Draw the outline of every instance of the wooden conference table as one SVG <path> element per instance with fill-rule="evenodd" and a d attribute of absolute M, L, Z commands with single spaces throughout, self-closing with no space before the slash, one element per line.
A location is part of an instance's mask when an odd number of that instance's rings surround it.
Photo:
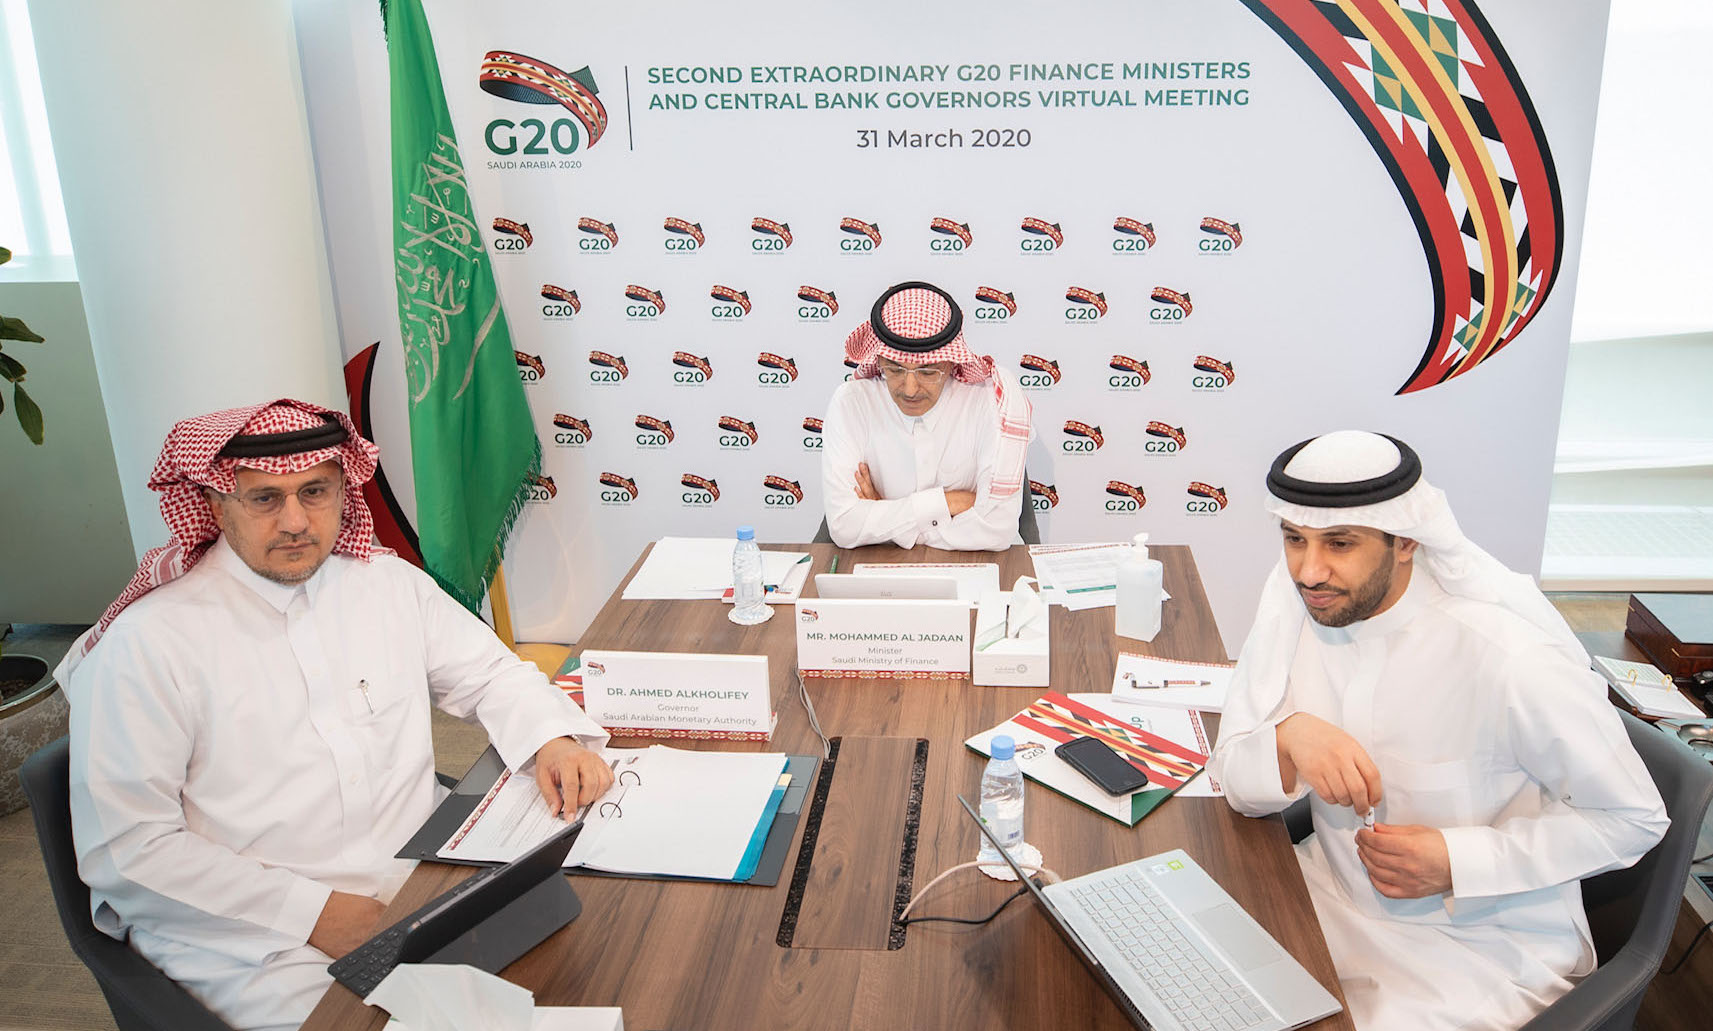
<path fill-rule="evenodd" d="M 907 829 L 906 806 L 920 739 L 927 741 L 910 895 L 946 868 L 974 857 L 979 836 L 954 796 L 976 797 L 984 761 L 962 742 L 1022 709 L 1044 689 L 975 687 L 966 680 L 808 680 L 821 728 L 839 747 L 802 892 L 791 886 L 808 814 L 800 821 L 783 876 L 776 887 L 573 876 L 582 915 L 504 971 L 506 978 L 532 990 L 538 1005 L 620 1006 L 631 1031 L 797 1028 L 1122 1028 L 1125 1018 L 1030 900 L 1019 899 L 988 925 L 912 924 L 896 948 L 892 920 Z M 1131 829 L 1037 786 L 1028 792 L 1027 836 L 1059 875 L 1070 877 L 1176 847 L 1188 851 L 1336 997 L 1343 998 L 1281 819 L 1240 818 L 1220 799 L 1171 799 Z M 726 619 L 726 606 L 704 601 L 623 601 L 615 591 L 583 637 L 584 648 L 768 654 L 778 723 L 772 743 L 686 742 L 687 747 L 819 753 L 820 746 L 797 695 L 794 634 L 789 605 L 760 627 L 739 627 Z M 1227 655 L 1188 547 L 1151 548 L 1163 562 L 1169 602 L 1153 645 L 1124 641 L 1124 647 L 1185 659 L 1224 660 Z M 1111 607 L 1075 612 L 1051 609 L 1051 687 L 1060 691 L 1107 691 L 1118 647 Z M 997 562 L 1003 585 L 1033 570 L 1025 547 L 1000 554 L 814 546 L 814 571 L 826 571 L 835 552 L 846 571 L 857 561 Z M 1014 889 L 964 870 L 936 887 L 916 912 L 971 917 L 987 915 Z M 303 1025 L 305 1031 L 381 1027 L 386 1016 L 335 984 Z M 382 923 L 406 914 L 470 873 L 469 868 L 424 862 L 390 905 Z M 1342 1012 L 1315 1025 L 1318 1030 L 1353 1026 Z"/>

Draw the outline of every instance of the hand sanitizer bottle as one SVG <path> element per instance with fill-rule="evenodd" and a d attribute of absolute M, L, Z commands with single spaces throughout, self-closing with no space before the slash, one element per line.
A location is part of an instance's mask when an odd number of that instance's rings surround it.
<path fill-rule="evenodd" d="M 1130 555 L 1119 562 L 1117 572 L 1117 599 L 1115 615 L 1115 626 L 1117 635 L 1143 641 L 1151 641 L 1160 631 L 1163 599 L 1163 563 L 1149 557 L 1147 547 L 1148 533 L 1135 534 Z"/>

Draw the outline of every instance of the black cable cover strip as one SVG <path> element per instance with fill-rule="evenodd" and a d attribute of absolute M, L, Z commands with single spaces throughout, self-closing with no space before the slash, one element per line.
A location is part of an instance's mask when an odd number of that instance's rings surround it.
<path fill-rule="evenodd" d="M 917 739 L 913 761 L 910 791 L 907 802 L 906 821 L 899 863 L 899 868 L 893 908 L 893 925 L 889 934 L 888 951 L 900 949 L 904 945 L 907 928 L 900 918 L 911 897 L 913 885 L 913 874 L 919 836 L 929 743 L 928 739 Z"/>
<path fill-rule="evenodd" d="M 789 887 L 775 942 L 781 947 L 791 948 L 812 862 L 816 842 L 840 749 L 842 737 L 830 738 L 828 753 L 822 764 L 806 819 L 796 865 Z"/>

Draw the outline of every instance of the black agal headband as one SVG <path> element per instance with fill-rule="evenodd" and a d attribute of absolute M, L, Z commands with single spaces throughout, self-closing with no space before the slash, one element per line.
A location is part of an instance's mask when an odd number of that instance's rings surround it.
<path fill-rule="evenodd" d="M 920 354 L 935 351 L 951 342 L 960 333 L 963 317 L 959 305 L 946 291 L 929 283 L 914 281 L 899 284 L 887 289 L 872 306 L 869 322 L 874 332 L 885 345 L 901 352 Z M 943 298 L 949 309 L 949 317 L 945 325 L 931 336 L 920 338 L 904 337 L 887 327 L 882 316 L 885 305 L 895 295 L 908 290 L 927 290 Z"/>
<path fill-rule="evenodd" d="M 338 446 L 346 442 L 349 433 L 333 414 L 320 413 L 325 425 L 306 429 L 268 434 L 236 435 L 217 453 L 223 458 L 254 458 L 304 453 Z"/>
<path fill-rule="evenodd" d="M 1275 459 L 1266 478 L 1267 487 L 1274 496 L 1288 503 L 1321 508 L 1352 508 L 1379 503 L 1401 496 L 1420 479 L 1422 471 L 1420 458 L 1407 444 L 1391 436 L 1380 434 L 1397 447 L 1401 458 L 1396 468 L 1379 476 L 1359 481 L 1323 482 L 1306 480 L 1288 475 L 1284 469 L 1301 450 L 1318 438 L 1310 438 L 1286 450 Z"/>

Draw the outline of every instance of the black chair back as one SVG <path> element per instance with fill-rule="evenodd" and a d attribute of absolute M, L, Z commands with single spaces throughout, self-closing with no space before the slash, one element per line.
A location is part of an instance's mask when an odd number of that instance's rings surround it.
<path fill-rule="evenodd" d="M 1661 795 L 1672 824 L 1660 842 L 1633 866 L 1597 875 L 1582 881 L 1584 905 L 1601 967 L 1523 1027 L 1528 1031 L 1629 1031 L 1671 941 L 1702 822 L 1713 796 L 1713 768 L 1669 731 L 1656 728 L 1624 711 L 1620 713 L 1627 731 Z"/>
<path fill-rule="evenodd" d="M 78 874 L 69 810 L 69 740 L 63 736 L 30 756 L 18 773 L 30 806 L 58 913 L 73 951 L 94 974 L 121 1031 L 233 1031 L 229 1026 L 124 942 L 117 941 L 100 932 L 91 921 L 90 892 Z"/>

